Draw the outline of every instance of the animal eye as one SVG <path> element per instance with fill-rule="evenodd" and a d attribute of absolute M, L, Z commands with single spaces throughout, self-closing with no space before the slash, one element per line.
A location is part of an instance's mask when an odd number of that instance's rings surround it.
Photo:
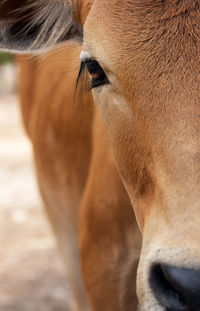
<path fill-rule="evenodd" d="M 89 72 L 90 75 L 92 80 L 92 88 L 98 87 L 98 86 L 106 84 L 109 84 L 109 81 L 105 73 L 102 68 L 97 61 L 93 60 L 86 60 L 86 65 L 85 63 L 88 72 Z"/>

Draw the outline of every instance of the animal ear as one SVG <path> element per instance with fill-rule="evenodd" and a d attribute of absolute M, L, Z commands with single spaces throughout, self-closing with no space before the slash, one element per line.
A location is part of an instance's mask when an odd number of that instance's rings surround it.
<path fill-rule="evenodd" d="M 83 24 L 82 26 L 80 11 L 82 7 L 82 3 L 84 0 L 7 0 L 0 0 L 0 49 L 18 52 L 33 52 L 47 49 L 59 42 L 71 39 L 82 41 L 83 31 Z M 85 0 L 88 3 L 92 1 Z"/>

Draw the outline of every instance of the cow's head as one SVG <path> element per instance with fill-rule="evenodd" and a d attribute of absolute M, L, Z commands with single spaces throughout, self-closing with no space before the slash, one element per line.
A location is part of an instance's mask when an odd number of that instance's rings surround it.
<path fill-rule="evenodd" d="M 1 6 L 0 13 L 0 47 L 7 50 L 28 51 L 50 47 L 58 41 L 77 38 L 83 42 L 81 57 L 82 63 L 91 74 L 94 99 L 102 114 L 108 129 L 118 167 L 133 206 L 143 237 L 143 246 L 138 275 L 138 296 L 142 310 L 154 311 L 158 310 L 189 311 L 200 310 L 200 4 L 199 0 L 93 0 L 34 0 L 5 0 Z"/>

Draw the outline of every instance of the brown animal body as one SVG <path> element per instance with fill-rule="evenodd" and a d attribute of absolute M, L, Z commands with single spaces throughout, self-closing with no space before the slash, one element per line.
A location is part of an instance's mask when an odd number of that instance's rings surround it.
<path fill-rule="evenodd" d="M 157 0 L 100 0 L 25 0 L 20 2 L 16 0 L 5 0 L 0 8 L 0 48 L 22 52 L 41 51 L 59 42 L 78 39 L 83 46 L 66 43 L 51 53 L 31 60 L 21 59 L 21 101 L 25 126 L 33 144 L 38 180 L 48 215 L 54 229 L 66 264 L 67 276 L 72 289 L 71 310 L 116 310 L 137 310 L 139 304 L 140 311 L 200 311 L 200 170 L 200 118 L 200 42 L 199 37 L 200 15 L 200 0 Z M 81 76 L 85 67 L 91 77 L 88 82 L 93 89 L 91 93 L 74 97 L 77 76 Z M 142 242 L 136 222 L 135 215 L 142 235 Z M 79 54 L 81 58 L 81 72 L 79 73 Z"/>
<path fill-rule="evenodd" d="M 77 92 L 77 101 L 74 101 L 74 95 L 79 66 L 80 47 L 72 45 L 65 45 L 46 55 L 32 59 L 26 56 L 19 58 L 21 84 L 20 89 L 21 105 L 24 123 L 28 134 L 32 141 L 38 180 L 42 196 L 46 206 L 46 210 L 55 233 L 66 265 L 67 278 L 72 290 L 71 310 L 88 310 L 80 269 L 80 258 L 79 243 L 82 243 L 82 263 L 87 274 L 89 291 L 93 291 L 94 310 L 106 309 L 120 310 L 123 304 L 130 311 L 136 303 L 135 283 L 136 271 L 140 248 L 140 236 L 130 202 L 117 172 L 107 132 L 98 110 L 94 105 L 91 94 L 80 96 Z"/>

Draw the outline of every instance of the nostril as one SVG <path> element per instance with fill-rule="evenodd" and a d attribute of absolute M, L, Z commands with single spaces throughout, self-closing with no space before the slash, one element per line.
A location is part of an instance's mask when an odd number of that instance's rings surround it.
<path fill-rule="evenodd" d="M 168 280 L 166 275 L 165 272 L 164 266 L 160 264 L 156 264 L 151 268 L 150 277 L 149 279 L 150 285 L 156 298 L 161 305 L 166 308 L 167 311 L 186 311 L 186 303 L 183 297 Z"/>

